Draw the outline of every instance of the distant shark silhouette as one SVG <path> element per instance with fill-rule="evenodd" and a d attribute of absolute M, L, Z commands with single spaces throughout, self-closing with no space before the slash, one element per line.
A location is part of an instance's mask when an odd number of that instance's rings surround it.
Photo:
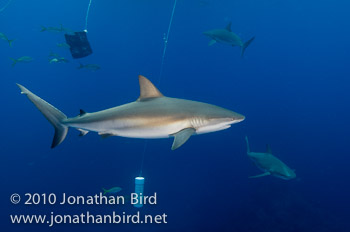
<path fill-rule="evenodd" d="M 244 55 L 245 50 L 255 38 L 256 37 L 253 37 L 249 40 L 244 43 L 242 41 L 240 37 L 231 31 L 231 21 L 226 27 L 225 29 L 216 29 L 204 32 L 203 34 L 211 38 L 211 40 L 209 43 L 209 47 L 217 42 L 230 45 L 231 46 L 237 46 L 241 47 L 241 57 L 245 56 Z"/>
<path fill-rule="evenodd" d="M 26 95 L 29 99 L 55 128 L 55 133 L 51 148 L 53 148 L 60 144 L 65 138 L 69 127 L 77 128 L 81 133 L 81 136 L 85 135 L 90 131 L 98 132 L 103 138 L 111 136 L 119 136 L 135 138 L 161 138 L 174 137 L 174 141 L 172 146 L 172 150 L 176 149 L 182 145 L 194 134 L 199 134 L 217 131 L 229 128 L 233 124 L 244 120 L 244 116 L 229 110 L 213 105 L 194 101 L 165 97 L 160 92 L 148 79 L 141 75 L 139 76 L 140 92 L 140 96 L 136 101 L 116 107 L 93 113 L 87 113 L 81 109 L 78 116 L 73 118 L 69 118 L 59 110 L 31 92 L 21 85 L 17 84 L 21 90 L 21 93 Z"/>
<path fill-rule="evenodd" d="M 270 175 L 287 180 L 295 178 L 296 176 L 295 172 L 291 169 L 289 167 L 276 157 L 272 155 L 269 145 L 267 145 L 267 151 L 266 153 L 262 153 L 252 152 L 250 150 L 248 139 L 249 138 L 245 137 L 247 145 L 247 154 L 251 160 L 255 163 L 256 166 L 261 169 L 265 173 L 254 176 L 249 177 L 252 178 L 256 178 L 265 176 Z"/>

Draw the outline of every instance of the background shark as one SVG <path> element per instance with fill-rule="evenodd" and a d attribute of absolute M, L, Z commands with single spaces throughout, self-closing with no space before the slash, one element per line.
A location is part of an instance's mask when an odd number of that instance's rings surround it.
<path fill-rule="evenodd" d="M 257 167 L 264 171 L 264 173 L 262 174 L 250 177 L 251 178 L 255 178 L 264 176 L 271 175 L 287 180 L 292 179 L 294 179 L 296 176 L 295 172 L 291 169 L 289 167 L 276 157 L 271 154 L 271 150 L 268 144 L 267 147 L 267 151 L 266 153 L 262 153 L 252 152 L 250 150 L 248 139 L 246 136 L 245 138 L 247 145 L 247 154 L 252 161 L 254 162 Z"/>
<path fill-rule="evenodd" d="M 21 85 L 17 84 L 21 90 L 21 93 L 26 95 L 29 99 L 55 128 L 55 133 L 51 148 L 53 148 L 60 144 L 65 138 L 69 127 L 77 128 L 83 137 L 90 131 L 98 132 L 103 138 L 111 136 L 119 136 L 135 138 L 161 138 L 174 137 L 174 141 L 172 146 L 172 150 L 176 149 L 186 142 L 192 134 L 199 134 L 217 131 L 229 128 L 233 124 L 244 120 L 244 116 L 234 112 L 217 106 L 199 102 L 166 97 L 146 78 L 140 75 L 139 77 L 140 89 L 140 97 L 134 102 L 97 112 L 93 113 L 87 113 L 81 109 L 79 115 L 73 118 L 69 118 L 63 113 Z"/>
<path fill-rule="evenodd" d="M 237 46 L 241 47 L 241 57 L 243 57 L 245 50 L 255 38 L 256 37 L 253 37 L 249 40 L 244 43 L 242 41 L 240 37 L 231 31 L 231 21 L 226 27 L 225 29 L 216 29 L 204 32 L 203 34 L 211 38 L 211 40 L 209 43 L 209 47 L 217 42 L 230 45 L 231 46 Z"/>

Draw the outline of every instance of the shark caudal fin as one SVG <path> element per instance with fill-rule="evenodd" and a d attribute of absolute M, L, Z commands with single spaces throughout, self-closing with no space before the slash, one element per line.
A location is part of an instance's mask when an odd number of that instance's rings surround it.
<path fill-rule="evenodd" d="M 247 135 L 245 138 L 247 147 L 247 153 L 250 153 L 250 148 L 249 143 Z"/>
<path fill-rule="evenodd" d="M 14 40 L 7 40 L 9 44 L 10 47 L 12 47 L 12 42 L 13 44 Z"/>
<path fill-rule="evenodd" d="M 241 49 L 241 58 L 243 58 L 245 50 L 251 43 L 255 38 L 256 37 L 252 37 L 252 38 L 244 43 Z"/>
<path fill-rule="evenodd" d="M 12 66 L 13 67 L 14 67 L 18 61 L 17 59 L 11 58 L 9 58 L 13 61 Z"/>
<path fill-rule="evenodd" d="M 55 128 L 55 132 L 51 147 L 52 149 L 61 143 L 62 143 L 66 136 L 68 131 L 68 127 L 62 123 L 64 121 L 63 120 L 67 119 L 66 115 L 56 108 L 47 102 L 31 92 L 20 84 L 17 84 L 21 91 L 21 94 L 26 94 L 29 99 L 39 110 L 45 117 L 54 127 Z"/>
<path fill-rule="evenodd" d="M 79 67 L 77 67 L 77 69 L 81 69 L 85 67 L 82 63 L 79 63 Z"/>

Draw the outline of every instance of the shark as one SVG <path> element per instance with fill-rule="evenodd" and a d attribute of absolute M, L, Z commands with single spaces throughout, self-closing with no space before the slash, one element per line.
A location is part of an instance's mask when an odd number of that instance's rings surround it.
<path fill-rule="evenodd" d="M 231 46 L 237 46 L 241 47 L 241 57 L 243 57 L 246 49 L 251 43 L 255 38 L 255 36 L 248 40 L 249 41 L 243 42 L 242 40 L 239 36 L 232 32 L 231 27 L 231 22 L 223 29 L 216 29 L 203 32 L 203 34 L 207 36 L 211 39 L 208 45 L 210 46 L 216 43 L 217 42 L 230 45 Z"/>
<path fill-rule="evenodd" d="M 256 178 L 270 175 L 283 179 L 288 180 L 296 178 L 296 176 L 295 171 L 290 168 L 283 162 L 273 155 L 272 154 L 271 150 L 269 145 L 267 145 L 267 149 L 266 153 L 251 152 L 250 150 L 248 138 L 246 136 L 245 138 L 247 146 L 247 154 L 250 159 L 254 162 L 257 167 L 263 171 L 263 173 L 255 176 L 251 176 L 250 178 Z"/>
<path fill-rule="evenodd" d="M 17 84 L 20 89 L 22 94 L 26 95 L 52 125 L 55 129 L 54 137 L 51 146 L 52 149 L 62 143 L 66 136 L 69 128 L 75 128 L 80 131 L 80 135 L 84 136 L 90 131 L 96 132 L 103 138 L 114 136 L 119 136 L 132 138 L 153 139 L 174 137 L 171 149 L 174 150 L 183 145 L 192 135 L 201 134 L 223 130 L 228 128 L 233 124 L 243 121 L 245 116 L 227 109 L 214 105 L 200 102 L 176 98 L 166 97 L 155 87 L 151 81 L 143 76 L 139 75 L 140 95 L 136 101 L 97 112 L 88 113 L 81 109 L 78 116 L 69 118 L 62 112 L 21 85 Z"/>

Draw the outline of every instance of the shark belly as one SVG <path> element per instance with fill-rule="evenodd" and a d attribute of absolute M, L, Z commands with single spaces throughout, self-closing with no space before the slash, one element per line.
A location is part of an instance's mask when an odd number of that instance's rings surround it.
<path fill-rule="evenodd" d="M 106 120 L 97 122 L 81 123 L 71 123 L 67 124 L 68 126 L 89 131 L 93 131 L 102 134 L 107 134 L 124 137 L 133 138 L 167 138 L 183 129 L 188 127 L 189 123 L 185 120 L 166 121 L 159 119 L 160 120 L 154 119 L 137 118 L 135 119 L 124 119 Z"/>

